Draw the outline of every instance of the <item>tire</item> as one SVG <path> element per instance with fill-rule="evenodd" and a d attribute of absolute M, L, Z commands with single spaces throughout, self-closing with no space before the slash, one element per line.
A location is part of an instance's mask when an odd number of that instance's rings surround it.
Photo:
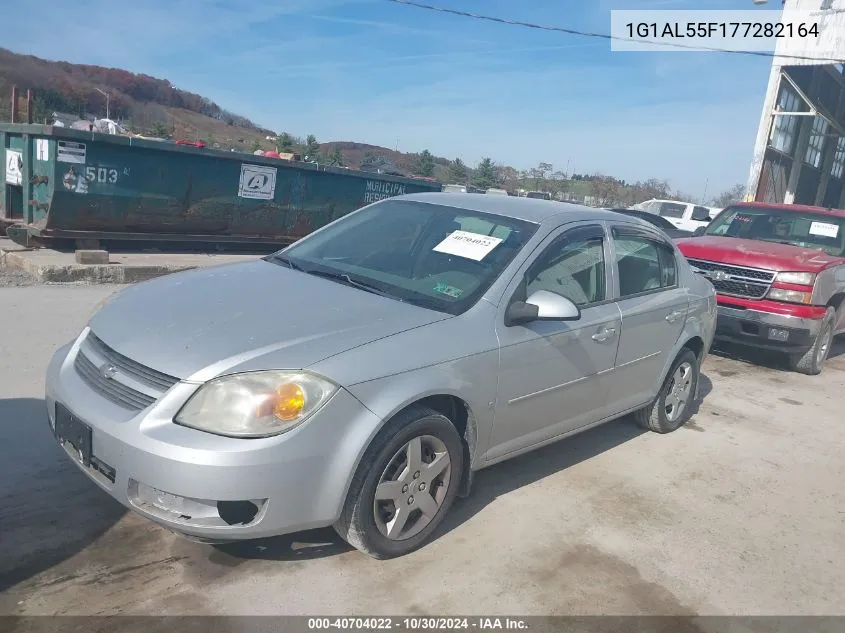
<path fill-rule="evenodd" d="M 677 430 L 691 417 L 700 374 L 699 360 L 695 353 L 685 348 L 678 356 L 669 371 L 656 399 L 649 405 L 634 413 L 635 420 L 644 428 L 662 434 Z M 666 411 L 672 405 L 678 408 Z M 676 390 L 676 380 L 678 385 L 683 385 Z"/>
<path fill-rule="evenodd" d="M 836 315 L 835 309 L 829 306 L 823 318 L 819 331 L 810 348 L 805 353 L 790 357 L 790 368 L 794 371 L 808 375 L 817 375 L 821 373 L 825 361 L 829 353 L 832 344 L 834 323 Z"/>
<path fill-rule="evenodd" d="M 463 471 L 464 447 L 458 431 L 449 419 L 433 409 L 422 407 L 412 407 L 396 416 L 376 437 L 366 451 L 353 479 L 343 510 L 334 528 L 342 538 L 355 548 L 377 559 L 387 559 L 405 555 L 424 545 L 442 521 L 455 499 Z M 414 445 L 420 448 L 420 469 L 407 470 L 407 461 Z M 446 468 L 441 471 L 434 467 L 427 475 L 425 467 L 431 462 L 431 454 L 436 454 L 438 460 L 448 459 Z M 383 489 L 398 501 L 385 500 L 376 501 L 376 488 L 384 483 Z"/>

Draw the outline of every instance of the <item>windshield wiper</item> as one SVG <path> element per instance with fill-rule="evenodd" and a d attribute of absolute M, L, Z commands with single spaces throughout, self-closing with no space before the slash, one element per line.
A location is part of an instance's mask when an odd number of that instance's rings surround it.
<path fill-rule="evenodd" d="M 340 282 L 377 295 L 394 299 L 404 301 L 372 284 L 365 282 L 352 279 L 350 275 L 346 273 L 319 270 L 314 269 L 302 270 L 309 274 Z"/>
<path fill-rule="evenodd" d="M 303 271 L 304 273 L 304 269 L 300 266 L 292 261 L 289 257 L 281 254 L 274 254 L 269 256 L 270 260 L 279 261 L 285 264 L 290 268 L 294 270 Z"/>

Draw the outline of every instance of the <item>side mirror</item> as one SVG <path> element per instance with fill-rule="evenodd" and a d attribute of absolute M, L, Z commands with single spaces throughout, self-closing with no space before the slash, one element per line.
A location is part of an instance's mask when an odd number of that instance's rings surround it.
<path fill-rule="evenodd" d="M 699 237 L 704 235 L 706 230 L 706 227 L 697 227 L 693 233 L 693 237 Z"/>
<path fill-rule="evenodd" d="M 523 324 L 538 320 L 553 320 L 568 321 L 580 319 L 580 310 L 571 300 L 558 294 L 543 290 L 539 290 L 531 294 L 525 302 L 515 301 L 508 306 L 505 317 L 506 326 Z"/>

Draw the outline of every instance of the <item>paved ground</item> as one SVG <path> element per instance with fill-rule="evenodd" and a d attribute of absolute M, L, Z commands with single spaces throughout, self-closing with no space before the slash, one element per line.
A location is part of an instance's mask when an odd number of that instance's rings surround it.
<path fill-rule="evenodd" d="M 845 384 L 845 346 L 841 342 L 823 376 L 811 378 L 716 356 L 705 363 L 704 401 L 692 424 L 668 436 L 642 433 L 628 421 L 617 422 L 480 473 L 473 497 L 456 505 L 443 534 L 433 544 L 405 558 L 380 563 L 350 550 L 327 530 L 251 544 L 228 552 L 184 541 L 124 511 L 84 477 L 54 445 L 46 424 L 42 396 L 44 368 L 53 349 L 79 332 L 91 308 L 115 286 L 31 286 L 0 289 L 0 614 L 290 614 L 692 614 L 843 614 L 845 577 L 845 471 L 841 385 Z"/>

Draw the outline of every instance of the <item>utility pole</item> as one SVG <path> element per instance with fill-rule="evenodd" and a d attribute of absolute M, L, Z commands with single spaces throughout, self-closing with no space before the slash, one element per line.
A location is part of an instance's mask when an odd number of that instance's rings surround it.
<path fill-rule="evenodd" d="M 95 88 L 95 90 L 102 94 L 106 97 L 106 119 L 110 119 L 110 95 L 102 90 L 98 88 Z"/>

